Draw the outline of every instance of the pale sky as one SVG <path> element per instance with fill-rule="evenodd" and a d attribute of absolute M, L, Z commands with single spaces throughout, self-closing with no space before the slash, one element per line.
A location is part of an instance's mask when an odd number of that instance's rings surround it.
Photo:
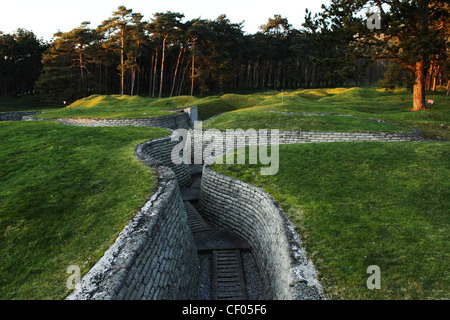
<path fill-rule="evenodd" d="M 164 1 L 144 0 L 74 0 L 70 1 L 56 0 L 0 0 L 0 31 L 7 33 L 12 33 L 20 27 L 34 32 L 39 39 L 50 40 L 58 30 L 66 32 L 78 27 L 84 21 L 90 21 L 92 29 L 96 27 L 112 15 L 119 5 L 123 5 L 134 12 L 138 12 L 144 15 L 144 20 L 148 21 L 155 12 L 173 11 L 185 14 L 186 19 L 200 18 L 214 20 L 221 14 L 226 14 L 232 23 L 239 23 L 245 20 L 243 31 L 250 33 L 257 32 L 259 26 L 266 23 L 269 18 L 276 14 L 286 17 L 294 28 L 300 28 L 304 20 L 306 7 L 314 13 L 319 12 L 322 3 L 328 3 L 328 0 L 290 0 L 260 0 L 256 1 L 232 0 L 215 1 L 211 0 L 168 0 Z"/>

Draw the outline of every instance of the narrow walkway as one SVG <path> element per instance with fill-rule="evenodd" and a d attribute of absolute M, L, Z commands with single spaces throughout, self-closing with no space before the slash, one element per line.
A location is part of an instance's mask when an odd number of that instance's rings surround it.
<path fill-rule="evenodd" d="M 245 300 L 246 296 L 243 272 L 240 251 L 238 250 L 214 250 L 212 253 L 212 300 Z"/>
<path fill-rule="evenodd" d="M 251 247 L 245 239 L 234 233 L 222 228 L 214 227 L 207 223 L 198 211 L 196 207 L 200 190 L 201 178 L 201 170 L 193 168 L 192 173 L 193 182 L 190 188 L 182 189 L 182 195 L 188 218 L 188 223 L 194 238 L 200 260 L 201 274 L 198 295 L 198 300 L 263 300 L 264 296 L 262 283 L 257 266 L 251 251 Z"/>

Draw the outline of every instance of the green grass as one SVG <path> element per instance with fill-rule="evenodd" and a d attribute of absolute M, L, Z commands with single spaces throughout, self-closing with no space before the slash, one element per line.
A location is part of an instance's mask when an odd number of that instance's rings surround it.
<path fill-rule="evenodd" d="M 412 132 L 411 128 L 381 123 L 367 119 L 352 117 L 320 116 L 315 116 L 289 115 L 271 112 L 268 110 L 255 110 L 251 108 L 236 112 L 232 112 L 215 118 L 205 123 L 204 128 L 209 129 L 214 129 L 225 130 L 231 128 L 239 128 L 244 130 L 253 129 L 257 130 L 262 129 L 278 129 L 282 131 L 310 131 L 335 132 Z"/>
<path fill-rule="evenodd" d="M 218 114 L 235 110 L 252 105 L 261 100 L 250 96 L 237 95 L 213 96 L 202 98 L 186 96 L 159 99 L 139 96 L 99 95 L 93 95 L 86 98 L 78 100 L 67 107 L 59 110 L 45 110 L 44 114 L 35 116 L 42 119 L 69 118 L 90 118 L 105 119 L 146 118 L 167 116 L 176 113 L 176 111 L 167 111 L 173 109 L 184 108 L 196 105 L 199 111 L 199 116 L 201 120 L 206 120 Z"/>
<path fill-rule="evenodd" d="M 199 116 L 201 120 L 206 120 L 216 115 L 222 114 L 203 125 L 205 129 L 273 129 L 302 131 L 381 132 L 410 132 L 412 128 L 422 130 L 427 139 L 450 141 L 450 98 L 445 96 L 445 88 L 439 88 L 438 92 L 427 92 L 427 98 L 435 101 L 428 111 L 412 112 L 412 96 L 405 90 L 400 89 L 390 92 L 376 87 L 354 88 L 302 89 L 281 92 L 272 90 L 263 92 L 247 94 L 227 94 L 220 96 L 199 97 L 185 96 L 159 99 L 139 96 L 118 96 L 93 95 L 77 101 L 64 109 L 50 110 L 36 117 L 49 119 L 60 118 L 89 118 L 104 119 L 145 118 L 165 116 L 175 114 L 169 109 L 183 108 L 195 105 L 199 106 Z M 341 117 L 307 117 L 299 115 L 286 115 L 274 113 L 269 111 L 304 113 L 323 113 L 353 115 L 359 118 Z M 374 118 L 388 121 L 391 125 L 379 123 L 369 120 Z"/>
<path fill-rule="evenodd" d="M 204 98 L 196 102 L 195 104 L 198 108 L 198 112 L 200 120 L 206 120 L 218 114 L 233 111 L 237 108 L 229 102 L 219 97 L 207 97 L 209 98 Z"/>
<path fill-rule="evenodd" d="M 45 109 L 45 110 L 49 109 L 62 108 L 63 104 L 62 102 L 49 102 L 41 101 L 41 97 L 38 95 L 32 95 L 16 97 L 0 95 L 0 112 L 30 111 L 35 111 Z M 58 104 L 60 106 L 54 106 Z"/>
<path fill-rule="evenodd" d="M 308 253 L 318 270 L 327 298 L 332 299 L 450 299 L 450 282 L 448 266 L 450 259 L 450 145 L 443 143 L 333 143 L 280 146 L 280 172 L 274 176 L 260 176 L 260 165 L 215 165 L 212 169 L 263 188 L 279 202 L 303 239 Z M 367 290 L 366 283 L 369 276 L 366 271 L 371 264 L 381 267 L 381 290 Z"/>
<path fill-rule="evenodd" d="M 188 96 L 183 96 L 159 99 L 137 96 L 119 96 L 93 95 L 79 100 L 67 107 L 59 110 L 48 110 L 43 114 L 35 116 L 38 118 L 44 119 L 67 118 L 124 119 L 161 117 L 174 114 L 178 111 L 171 111 L 169 110 L 189 107 L 195 105 L 199 107 L 199 116 L 203 121 L 217 114 L 230 111 L 235 110 L 235 106 L 223 99 L 214 96 L 203 98 L 199 98 Z"/>
<path fill-rule="evenodd" d="M 149 128 L 93 128 L 73 127 L 51 122 L 2 122 L 0 126 L 0 160 L 2 164 L 0 178 L 0 299 L 60 299 L 66 294 L 67 266 L 79 265 L 84 273 L 98 260 L 135 213 L 143 206 L 151 194 L 155 192 L 157 185 L 156 175 L 151 169 L 145 166 L 134 157 L 135 146 L 142 142 L 167 135 L 165 130 Z"/>
<path fill-rule="evenodd" d="M 375 87 L 369 88 L 300 89 L 284 92 L 270 91 L 261 93 L 245 95 L 234 95 L 227 101 L 235 101 L 236 105 L 244 106 L 244 108 L 238 108 L 234 111 L 223 114 L 204 124 L 205 129 L 270 129 L 317 131 L 362 131 L 407 132 L 412 128 L 422 130 L 426 138 L 437 140 L 450 140 L 450 97 L 446 97 L 444 87 L 435 92 L 427 92 L 427 98 L 435 101 L 428 111 L 412 112 L 412 96 L 405 90 L 397 90 L 391 93 Z M 359 119 L 344 117 L 303 117 L 299 115 L 287 115 L 277 114 L 269 111 L 275 111 L 301 113 L 324 113 L 350 115 L 358 116 Z M 388 121 L 393 126 L 388 126 L 368 120 L 373 118 Z M 221 98 L 226 99 L 227 94 Z"/>
<path fill-rule="evenodd" d="M 258 166 L 215 166 L 216 170 L 264 188 L 279 201 L 304 238 L 308 251 L 317 266 L 328 298 L 369 299 L 406 299 L 449 298 L 449 277 L 447 267 L 449 260 L 449 145 L 437 143 L 336 143 L 330 144 L 281 146 L 280 172 L 275 176 L 260 176 Z M 94 264 L 146 200 L 156 187 L 155 174 L 134 158 L 134 148 L 138 143 L 168 134 L 164 130 L 145 128 L 88 128 L 64 126 L 58 123 L 40 122 L 0 122 L 0 160 L 2 164 L 0 175 L 0 299 L 57 299 L 65 296 L 66 269 L 70 265 L 82 265 L 84 273 Z M 409 132 L 411 127 L 422 130 L 428 139 L 450 140 L 450 98 L 445 96 L 443 88 L 436 92 L 428 92 L 427 98 L 436 101 L 429 111 L 411 112 L 412 96 L 402 89 L 391 93 L 373 87 L 360 88 L 306 89 L 201 97 L 186 96 L 158 99 L 135 96 L 106 96 L 96 95 L 77 101 L 67 108 L 46 111 L 40 118 L 141 118 L 165 116 L 177 112 L 166 110 L 198 105 L 200 119 L 205 120 L 215 115 L 223 114 L 203 124 L 204 129 L 271 129 L 308 131 L 389 132 Z M 372 292 L 365 288 L 367 266 L 380 265 L 382 273 L 382 290 Z M 29 110 L 31 97 L 15 99 L 0 97 L 0 112 Z M 350 117 L 286 115 L 269 111 L 344 114 L 358 116 Z M 374 122 L 368 118 L 387 120 L 391 125 Z"/>
<path fill-rule="evenodd" d="M 93 95 L 86 98 L 76 101 L 67 107 L 59 110 L 49 111 L 35 117 L 44 119 L 65 118 L 87 118 L 106 119 L 143 118 L 160 117 L 170 115 L 176 113 L 176 111 L 166 111 L 168 110 L 182 107 L 190 102 L 195 101 L 195 98 L 188 96 L 184 96 L 171 98 L 161 99 L 146 98 L 138 96 L 100 95 Z"/>

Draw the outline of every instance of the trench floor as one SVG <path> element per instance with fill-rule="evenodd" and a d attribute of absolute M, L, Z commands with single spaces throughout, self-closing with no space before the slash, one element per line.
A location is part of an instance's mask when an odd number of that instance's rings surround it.
<path fill-rule="evenodd" d="M 182 189 L 182 195 L 188 217 L 188 223 L 196 244 L 200 262 L 200 278 L 198 292 L 198 300 L 265 300 L 265 296 L 262 282 L 258 268 L 252 252 L 252 248 L 245 239 L 227 229 L 215 227 L 208 223 L 202 216 L 198 210 L 197 206 L 201 183 L 201 169 L 195 166 L 192 170 L 192 185 L 188 188 Z"/>

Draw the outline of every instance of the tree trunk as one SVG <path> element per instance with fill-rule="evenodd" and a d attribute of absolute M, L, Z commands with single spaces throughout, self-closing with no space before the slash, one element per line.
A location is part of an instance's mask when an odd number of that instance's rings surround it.
<path fill-rule="evenodd" d="M 426 74 L 425 61 L 421 60 L 416 63 L 415 69 L 415 73 L 416 81 L 414 85 L 413 92 L 413 107 L 412 111 L 420 111 L 426 109 L 425 95 L 426 93 L 425 89 L 426 81 Z"/>
<path fill-rule="evenodd" d="M 152 93 L 153 79 L 153 71 L 154 61 L 155 57 L 153 53 L 151 60 L 151 62 L 149 66 L 149 97 Z"/>
<path fill-rule="evenodd" d="M 194 83 L 195 67 L 195 45 L 193 42 L 193 49 L 192 66 L 191 83 L 191 96 L 193 96 L 194 88 Z"/>
<path fill-rule="evenodd" d="M 175 70 L 174 75 L 172 86 L 170 96 L 171 98 L 173 95 L 174 90 L 176 83 L 177 75 L 180 62 L 181 56 L 184 50 L 180 50 Z"/>
<path fill-rule="evenodd" d="M 98 94 L 101 94 L 102 80 L 102 65 L 100 62 L 99 67 L 99 87 L 98 87 L 99 89 Z"/>
<path fill-rule="evenodd" d="M 84 98 L 86 97 L 85 92 L 84 74 L 83 65 L 83 59 L 81 51 L 79 55 L 80 65 L 80 86 L 82 97 Z"/>
<path fill-rule="evenodd" d="M 121 95 L 124 95 L 124 58 L 124 29 L 122 29 L 121 34 Z"/>
<path fill-rule="evenodd" d="M 135 68 L 132 69 L 131 84 L 131 94 L 129 95 L 133 96 L 134 94 L 135 82 L 136 72 Z"/>
<path fill-rule="evenodd" d="M 157 47 L 156 51 L 156 55 L 154 69 L 153 76 L 153 80 L 152 97 L 156 96 L 155 95 L 156 81 L 157 68 L 158 62 L 158 55 L 159 51 Z"/>
<path fill-rule="evenodd" d="M 108 95 L 108 68 L 105 64 L 105 95 Z"/>
<path fill-rule="evenodd" d="M 136 89 L 136 95 L 139 95 L 140 94 L 141 78 L 141 70 L 139 69 L 137 70 Z M 141 57 L 139 57 L 139 61 L 138 66 L 142 65 L 141 64 Z"/>
<path fill-rule="evenodd" d="M 437 83 L 437 79 L 439 75 L 440 69 L 440 65 L 437 65 L 437 66 L 434 73 L 433 74 L 433 79 L 431 89 L 432 91 L 436 91 Z"/>
<path fill-rule="evenodd" d="M 164 75 L 164 71 L 165 53 L 165 47 L 167 36 L 165 36 L 163 42 L 162 49 L 163 47 L 162 56 L 161 70 L 160 83 L 159 98 L 163 97 L 162 96 L 163 84 Z"/>
<path fill-rule="evenodd" d="M 181 96 L 184 83 L 186 82 L 184 82 L 185 80 L 186 72 L 189 68 L 188 64 L 187 62 L 186 66 L 183 71 L 183 76 L 182 74 L 181 80 L 179 86 L 178 92 L 178 96 Z"/>
<path fill-rule="evenodd" d="M 450 96 L 450 81 L 449 79 L 447 86 L 447 91 L 446 96 Z"/>

